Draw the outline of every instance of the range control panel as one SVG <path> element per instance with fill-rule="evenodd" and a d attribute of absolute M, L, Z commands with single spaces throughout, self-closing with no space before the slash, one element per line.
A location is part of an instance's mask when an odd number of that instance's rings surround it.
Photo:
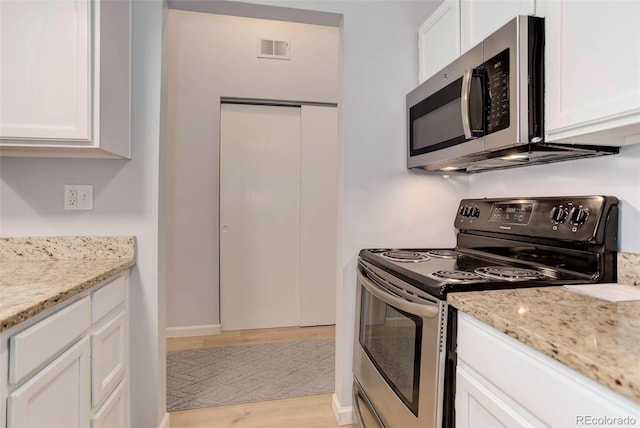
<path fill-rule="evenodd" d="M 586 242 L 597 240 L 602 234 L 601 230 L 608 220 L 608 216 L 615 215 L 617 228 L 617 211 L 618 199 L 610 196 L 577 196 L 571 197 L 511 198 L 489 199 L 465 199 L 460 202 L 455 221 L 455 227 L 459 229 L 496 232 L 505 234 Z"/>

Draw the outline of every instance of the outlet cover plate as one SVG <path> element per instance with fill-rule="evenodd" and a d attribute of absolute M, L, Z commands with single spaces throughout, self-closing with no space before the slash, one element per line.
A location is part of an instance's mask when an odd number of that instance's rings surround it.
<path fill-rule="evenodd" d="M 64 210 L 93 210 L 93 185 L 81 185 L 73 184 L 73 185 L 64 185 Z"/>

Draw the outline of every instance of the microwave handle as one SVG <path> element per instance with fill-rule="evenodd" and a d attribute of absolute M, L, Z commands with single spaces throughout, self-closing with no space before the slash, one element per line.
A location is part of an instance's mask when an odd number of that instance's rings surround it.
<path fill-rule="evenodd" d="M 461 113 L 463 129 L 465 138 L 468 139 L 476 138 L 473 134 L 471 127 L 471 122 L 469 109 L 471 86 L 471 80 L 473 76 L 473 69 L 469 67 L 465 72 L 463 76 L 461 94 Z"/>
<path fill-rule="evenodd" d="M 464 135 L 467 140 L 478 138 L 484 135 L 484 125 L 480 124 L 480 128 L 474 130 L 471 116 L 470 103 L 473 101 L 471 92 L 472 88 L 472 78 L 480 79 L 481 90 L 484 92 L 486 75 L 484 70 L 480 68 L 476 69 L 470 68 L 465 71 L 463 76 L 461 92 L 461 112 Z M 480 102 L 480 108 L 483 109 L 485 108 L 483 99 L 481 97 Z M 482 115 L 486 114 L 483 110 Z M 485 122 L 483 118 L 481 122 Z"/>

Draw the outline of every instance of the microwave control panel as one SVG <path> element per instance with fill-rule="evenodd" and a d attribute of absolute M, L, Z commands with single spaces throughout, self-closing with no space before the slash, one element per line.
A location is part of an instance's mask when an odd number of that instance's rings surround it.
<path fill-rule="evenodd" d="M 484 63 L 482 67 L 485 71 L 486 80 L 485 101 L 486 123 L 486 135 L 509 127 L 510 122 L 509 93 L 509 48 L 499 54 L 488 60 Z"/>

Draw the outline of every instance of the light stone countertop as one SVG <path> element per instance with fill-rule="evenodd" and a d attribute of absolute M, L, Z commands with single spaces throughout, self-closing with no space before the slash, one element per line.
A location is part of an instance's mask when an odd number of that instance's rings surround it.
<path fill-rule="evenodd" d="M 640 286 L 640 254 L 619 252 L 617 255 L 617 277 L 619 283 L 637 286 Z"/>
<path fill-rule="evenodd" d="M 579 294 L 562 287 L 543 287 L 508 290 L 500 290 L 454 293 L 449 294 L 447 298 L 448 303 L 469 315 L 487 324 L 621 394 L 640 403 L 640 301 L 619 302 L 615 303 Z"/>
<path fill-rule="evenodd" d="M 48 237 L 0 238 L 0 333 L 50 308 L 87 290 L 103 281 L 120 273 L 135 265 L 135 238 L 130 236 L 123 237 Z"/>

